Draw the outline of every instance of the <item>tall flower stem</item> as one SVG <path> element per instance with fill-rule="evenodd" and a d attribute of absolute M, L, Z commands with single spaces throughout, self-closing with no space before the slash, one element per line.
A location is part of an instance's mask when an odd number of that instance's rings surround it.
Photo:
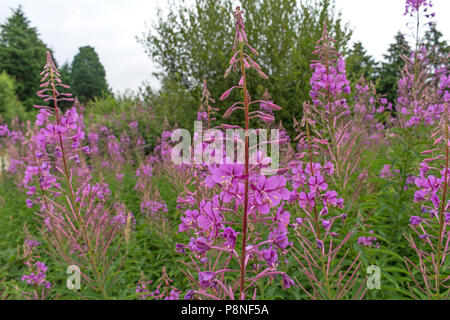
<path fill-rule="evenodd" d="M 440 293 L 440 283 L 439 278 L 440 276 L 441 252 L 443 237 L 443 230 L 445 222 L 446 197 L 448 187 L 449 155 L 449 141 L 448 118 L 448 112 L 446 109 L 445 114 L 445 119 L 444 123 L 445 127 L 445 139 L 446 151 L 444 179 L 443 194 L 441 209 L 439 215 L 439 233 L 437 249 L 436 272 L 435 283 L 436 281 L 436 294 L 439 299 Z"/>
<path fill-rule="evenodd" d="M 69 188 L 71 201 L 72 204 L 70 206 L 74 209 L 77 216 L 79 220 L 79 225 L 82 231 L 88 250 L 88 254 L 90 261 L 91 265 L 93 269 L 96 280 L 99 286 L 98 290 L 100 291 L 104 298 L 108 298 L 104 288 L 104 283 L 101 277 L 102 277 L 97 267 L 96 262 L 93 257 L 94 253 L 89 236 L 88 237 L 87 231 L 82 221 L 82 218 L 80 210 L 76 203 L 75 194 L 71 181 L 71 175 L 70 175 L 67 163 L 65 150 L 62 135 L 60 131 L 58 132 L 59 145 L 61 149 L 61 156 L 63 163 L 64 171 L 64 175 Z M 61 120 L 60 120 L 57 95 L 55 85 L 54 72 L 52 68 L 50 68 L 50 80 L 54 104 L 54 108 L 57 126 L 61 126 Z"/>
<path fill-rule="evenodd" d="M 331 289 L 329 283 L 327 268 L 325 260 L 325 255 L 323 250 L 325 245 L 321 237 L 319 219 L 319 215 L 318 215 L 316 202 L 315 200 L 313 208 L 314 212 L 314 217 L 317 239 L 322 243 L 322 247 L 320 251 L 321 252 L 320 256 L 321 266 L 322 272 L 325 278 L 325 286 L 327 290 L 327 295 L 329 299 L 331 296 Z M 310 167 L 311 172 L 314 172 L 313 163 L 313 156 L 311 138 L 308 119 L 306 113 L 305 113 L 307 137 L 308 148 Z"/>
<path fill-rule="evenodd" d="M 314 171 L 313 166 L 313 157 L 311 139 L 309 125 L 308 120 L 306 115 L 306 123 L 307 139 L 309 155 L 310 167 L 311 172 L 313 172 Z M 314 218 L 317 236 L 318 240 L 320 240 L 321 242 L 320 227 L 318 219 L 318 215 L 316 203 L 314 200 L 314 207 L 313 205 L 314 214 Z"/>
<path fill-rule="evenodd" d="M 242 42 L 240 44 L 240 64 L 243 80 L 244 107 L 245 115 L 245 158 L 244 173 L 246 177 L 245 182 L 244 210 L 242 220 L 242 247 L 240 269 L 240 298 L 244 299 L 245 272 L 246 243 L 247 237 L 247 226 L 248 204 L 249 182 L 249 139 L 248 135 L 249 125 L 249 106 L 247 86 L 246 76 L 244 62 L 244 46 Z"/>

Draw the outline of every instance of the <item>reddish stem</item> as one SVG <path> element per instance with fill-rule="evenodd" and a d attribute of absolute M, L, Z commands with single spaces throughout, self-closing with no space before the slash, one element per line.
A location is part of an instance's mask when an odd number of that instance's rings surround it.
<path fill-rule="evenodd" d="M 244 211 L 242 219 L 242 247 L 240 269 L 240 299 L 244 299 L 245 272 L 246 243 L 247 237 L 247 222 L 248 204 L 249 182 L 249 139 L 248 135 L 249 125 L 249 105 L 247 87 L 245 68 L 244 64 L 243 55 L 243 44 L 241 43 L 240 53 L 241 69 L 243 80 L 244 107 L 245 113 L 245 177 L 245 188 L 244 207 Z"/>

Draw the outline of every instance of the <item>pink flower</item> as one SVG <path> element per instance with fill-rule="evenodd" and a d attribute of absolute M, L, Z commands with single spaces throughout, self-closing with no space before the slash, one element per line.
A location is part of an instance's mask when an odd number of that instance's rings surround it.
<path fill-rule="evenodd" d="M 201 253 L 203 253 L 209 251 L 211 248 L 206 239 L 202 237 L 200 237 L 196 239 L 195 238 L 191 238 L 191 242 L 189 244 L 191 251 L 195 251 Z"/>
<path fill-rule="evenodd" d="M 393 174 L 391 172 L 391 166 L 389 164 L 385 164 L 387 165 L 384 165 L 382 170 L 380 172 L 380 177 L 383 178 L 389 178 L 393 177 Z"/>
<path fill-rule="evenodd" d="M 424 178 L 420 177 L 415 179 L 415 182 L 416 186 L 420 188 L 427 193 L 432 192 L 436 192 L 437 190 L 440 186 L 440 181 L 435 176 L 431 175 L 426 178 Z"/>
<path fill-rule="evenodd" d="M 199 282 L 202 287 L 210 287 L 214 284 L 213 283 L 215 276 L 215 272 L 199 272 Z"/>
<path fill-rule="evenodd" d="M 273 267 L 277 264 L 278 260 L 278 255 L 276 250 L 272 249 L 268 248 L 270 249 L 267 249 L 260 251 L 260 255 L 263 260 L 265 260 L 270 267 Z"/>
<path fill-rule="evenodd" d="M 235 247 L 236 240 L 237 236 L 237 233 L 230 227 L 226 227 L 221 235 L 221 236 L 226 239 L 225 246 L 230 247 L 228 248 L 234 249 Z"/>
<path fill-rule="evenodd" d="M 323 167 L 324 172 L 330 176 L 332 176 L 333 175 L 335 170 L 334 165 L 332 162 L 327 162 Z"/>
<path fill-rule="evenodd" d="M 313 192 L 309 192 L 307 195 L 305 192 L 301 192 L 299 195 L 299 205 L 300 207 L 305 209 L 308 207 L 313 207 L 315 202 L 315 193 Z"/>
<path fill-rule="evenodd" d="M 198 225 L 202 231 L 208 231 L 211 236 L 216 236 L 219 229 L 222 229 L 223 225 L 223 218 L 219 207 L 218 198 L 216 197 L 211 201 L 203 201 L 201 205 L 202 213 L 197 218 Z"/>
<path fill-rule="evenodd" d="M 303 169 L 303 166 L 300 164 L 291 168 L 292 175 L 291 179 L 292 183 L 292 186 L 296 189 L 305 184 L 307 179 L 307 177 Z"/>
<path fill-rule="evenodd" d="M 305 172 L 309 175 L 315 176 L 316 175 L 320 175 L 321 173 L 322 167 L 320 163 L 313 163 L 311 164 L 307 164 L 305 168 Z M 311 168 L 312 166 L 312 170 L 311 172 Z"/>
<path fill-rule="evenodd" d="M 343 199 L 341 198 L 337 198 L 338 195 L 336 191 L 327 191 L 323 196 L 323 201 L 325 205 L 328 204 L 333 205 L 331 206 L 342 208 L 343 206 Z"/>
<path fill-rule="evenodd" d="M 269 214 L 270 208 L 278 206 L 282 200 L 287 200 L 290 198 L 290 194 L 286 187 L 286 179 L 284 176 L 280 176 L 276 175 L 269 178 L 263 175 L 258 177 L 257 183 L 252 183 L 251 187 L 254 191 L 254 192 L 251 198 L 252 203 L 257 209 L 259 211 L 264 214 Z"/>
<path fill-rule="evenodd" d="M 320 174 L 316 176 L 311 176 L 308 180 L 308 184 L 310 188 L 311 192 L 316 192 L 316 190 L 320 190 L 324 191 L 327 190 L 328 185 L 327 184 L 325 181 L 325 180 Z"/>

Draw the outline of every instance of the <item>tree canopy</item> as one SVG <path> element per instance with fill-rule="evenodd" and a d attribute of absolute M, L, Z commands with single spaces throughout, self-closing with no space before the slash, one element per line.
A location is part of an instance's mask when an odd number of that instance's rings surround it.
<path fill-rule="evenodd" d="M 79 51 L 74 58 L 70 70 L 69 70 L 67 66 L 63 69 L 66 74 L 70 74 L 70 78 L 69 80 L 76 95 L 81 102 L 85 102 L 91 100 L 95 97 L 100 97 L 109 92 L 108 85 L 106 79 L 105 70 L 94 48 L 90 46 L 79 47 Z"/>
<path fill-rule="evenodd" d="M 24 108 L 19 102 L 15 92 L 15 87 L 16 85 L 14 79 L 5 72 L 3 71 L 0 75 L 0 118 L 4 120 L 9 123 L 12 120 L 16 118 L 21 118 L 23 121 L 26 114 Z"/>
<path fill-rule="evenodd" d="M 30 22 L 25 15 L 21 6 L 12 10 L 12 15 L 8 17 L 5 23 L 0 26 L 0 72 L 5 71 L 16 80 L 16 92 L 18 97 L 26 106 L 28 110 L 32 109 L 34 104 L 38 103 L 39 99 L 36 96 L 35 92 L 39 89 L 40 79 L 40 72 L 46 61 L 46 55 L 47 47 L 40 38 L 36 28 L 30 26 Z"/>
<path fill-rule="evenodd" d="M 201 95 L 201 84 L 204 78 L 215 100 L 231 86 L 239 80 L 232 77 L 224 79 L 224 73 L 231 57 L 234 35 L 233 0 L 196 0 L 194 6 L 172 1 L 168 15 L 159 14 L 159 19 L 148 32 L 139 39 L 148 54 L 159 66 L 161 71 L 158 75 L 163 85 L 161 91 L 153 93 L 153 104 L 157 108 L 160 101 L 166 101 L 165 96 L 180 102 L 175 106 L 159 106 L 170 117 L 169 121 L 176 122 L 187 128 L 192 127 L 192 120 L 195 116 Z M 336 14 L 334 2 L 330 0 L 311 1 L 281 0 L 242 0 L 242 6 L 246 12 L 244 19 L 249 42 L 261 55 L 257 58 L 263 69 L 269 76 L 269 80 L 263 80 L 256 77 L 249 79 L 252 89 L 251 96 L 258 99 L 267 90 L 275 102 L 284 108 L 276 116 L 290 129 L 294 117 L 301 117 L 303 101 L 309 99 L 309 81 L 311 76 L 310 61 L 315 58 L 312 53 L 326 23 L 331 35 L 337 40 L 336 45 L 342 54 L 347 52 L 347 43 L 352 33 L 341 19 L 340 14 Z M 179 98 L 173 97 L 180 94 Z"/>
<path fill-rule="evenodd" d="M 346 61 L 346 67 L 349 80 L 353 83 L 355 83 L 363 76 L 365 79 L 373 81 L 375 80 L 376 63 L 372 56 L 369 55 L 365 49 L 360 41 L 357 41 L 349 51 Z"/>

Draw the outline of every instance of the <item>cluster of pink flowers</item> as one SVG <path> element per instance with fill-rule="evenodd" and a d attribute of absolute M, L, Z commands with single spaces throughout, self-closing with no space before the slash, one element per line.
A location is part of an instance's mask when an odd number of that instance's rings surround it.
<path fill-rule="evenodd" d="M 278 141 L 264 141 L 257 145 L 275 143 L 287 148 L 280 169 L 273 169 L 266 175 L 274 159 L 256 148 L 250 148 L 249 136 L 237 134 L 230 139 L 235 145 L 234 154 L 218 153 L 212 147 L 217 139 L 228 140 L 223 137 L 207 137 L 207 130 L 213 128 L 214 114 L 220 109 L 210 106 L 215 103 L 204 79 L 201 102 L 196 118 L 205 129 L 194 133 L 194 147 L 190 149 L 189 157 L 203 156 L 203 163 L 172 163 L 174 130 L 165 119 L 162 135 L 151 152 L 141 133 L 145 125 L 138 115 L 121 114 L 121 120 L 108 116 L 85 131 L 84 114 L 77 102 L 63 113 L 58 106 L 59 101 L 74 101 L 70 94 L 62 92 L 66 88 L 49 52 L 38 95 L 51 106 L 34 106 L 39 110 L 34 127 L 29 127 L 27 135 L 9 125 L 0 125 L 0 145 L 9 155 L 9 171 L 17 173 L 18 184 L 27 194 L 26 205 L 35 211 L 42 224 L 42 242 L 49 242 L 48 249 L 65 264 L 82 265 L 82 280 L 106 299 L 112 268 L 123 263 L 120 248 L 123 236 L 128 245 L 131 232 L 142 219 L 159 235 L 174 231 L 169 217 L 176 216 L 179 235 L 186 237 L 174 246 L 189 285 L 183 299 L 258 299 L 260 286 L 277 281 L 284 290 L 297 286 L 309 297 L 315 299 L 342 299 L 351 296 L 362 298 L 365 294 L 364 280 L 358 280 L 363 262 L 347 242 L 354 241 L 358 251 L 380 248 L 384 235 L 367 223 L 373 221 L 358 209 L 361 219 L 347 218 L 354 212 L 359 194 L 376 183 L 366 182 L 369 172 L 362 169 L 360 163 L 365 160 L 363 151 L 388 144 L 387 133 L 398 135 L 416 126 L 437 127 L 433 135 L 435 147 L 422 153 L 430 156 L 420 164 L 419 176 L 401 172 L 392 164 L 386 164 L 371 177 L 378 176 L 390 184 L 400 177 L 405 178 L 404 189 L 417 185 L 409 225 L 413 232 L 404 236 L 419 257 L 417 264 L 405 256 L 413 280 L 428 297 L 439 297 L 449 278 L 442 276 L 449 247 L 450 201 L 448 194 L 450 178 L 449 151 L 450 78 L 446 66 L 431 71 L 428 51 L 422 47 L 404 60 L 406 64 L 398 84 L 398 97 L 395 108 L 398 116 L 394 119 L 392 103 L 376 93 L 375 86 L 363 78 L 357 83 L 352 97 L 343 57 L 335 48 L 335 43 L 325 26 L 313 54 L 318 58 L 311 63 L 311 103 L 305 102 L 302 122 L 297 124 L 298 136 L 292 139 L 282 125 L 275 122 L 276 111 L 281 110 L 266 90 L 261 99 L 252 99 L 248 85 L 250 71 L 264 79 L 269 79 L 255 59 L 259 54 L 248 42 L 242 11 L 238 6 L 235 12 L 235 36 L 232 54 L 225 77 L 235 76 L 235 84 L 220 96 L 220 102 L 242 93 L 243 101 L 232 102 L 222 117 L 226 119 L 236 112 L 243 112 L 243 125 L 220 124 L 216 128 L 241 130 L 248 134 L 252 120 L 267 129 L 280 128 Z M 35 297 L 53 288 L 47 278 L 47 266 L 33 257 L 31 253 L 42 244 L 30 237 L 26 237 L 24 251 L 30 271 L 21 278 L 23 282 L 34 287 Z M 145 280 L 143 274 L 134 289 L 139 299 L 178 300 L 182 294 L 164 270 L 160 282 Z M 122 202 L 116 200 L 116 191 L 134 178 L 139 210 L 136 215 Z M 168 180 L 178 194 L 175 216 L 156 188 L 161 177 Z M 430 18 L 431 0 L 406 0 L 406 14 L 414 15 L 422 9 Z M 243 159 L 233 160 L 241 147 L 246 151 Z M 222 158 L 222 164 L 209 163 L 207 157 Z M 417 274 L 422 274 L 425 287 L 420 287 L 416 279 Z M 27 146 L 22 153 L 11 151 L 21 144 Z M 388 130 L 396 123 L 405 130 Z M 296 154 L 290 144 L 294 140 L 298 142 Z M 361 229 L 369 231 L 352 238 Z"/>
<path fill-rule="evenodd" d="M 441 118 L 439 124 L 432 134 L 434 140 L 433 149 L 427 150 L 421 153 L 429 156 L 420 163 L 419 177 L 415 179 L 415 183 L 418 188 L 414 195 L 414 202 L 419 203 L 421 207 L 421 215 L 412 215 L 409 221 L 410 226 L 414 234 L 406 236 L 410 246 L 414 249 L 418 257 L 418 263 L 406 258 L 406 264 L 412 278 L 420 291 L 429 298 L 434 297 L 440 298 L 442 293 L 441 288 L 448 288 L 449 277 L 445 277 L 446 267 L 446 259 L 449 252 L 449 245 L 450 233 L 448 229 L 450 222 L 450 199 L 448 199 L 450 180 L 450 170 L 449 166 L 450 152 L 450 107 L 445 104 L 445 109 L 441 114 Z M 422 277 L 424 285 L 419 284 L 415 274 L 411 271 L 411 267 L 418 271 Z M 418 236 L 422 243 L 417 245 L 414 236 Z"/>
<path fill-rule="evenodd" d="M 434 125 L 439 121 L 440 117 L 444 110 L 445 92 L 446 86 L 448 89 L 448 82 L 445 75 L 449 73 L 445 69 L 438 72 L 443 77 L 435 77 L 429 67 L 429 59 L 428 61 L 429 51 L 422 45 L 420 52 L 413 52 L 409 58 L 405 57 L 406 63 L 402 73 L 402 77 L 398 82 L 398 96 L 396 108 L 406 120 L 405 126 L 408 127 L 416 126 L 423 122 L 428 125 Z M 438 82 L 440 88 L 436 95 L 432 95 L 434 88 L 430 85 L 434 82 Z M 429 99 L 430 96 L 435 96 L 436 98 L 432 100 Z M 420 74 L 415 70 L 420 69 Z"/>
<path fill-rule="evenodd" d="M 324 231 L 328 234 L 333 223 L 336 218 L 346 219 L 346 215 L 328 218 L 329 208 L 332 207 L 343 208 L 343 199 L 338 197 L 338 193 L 333 190 L 328 190 L 328 185 L 325 179 L 326 176 L 332 176 L 334 173 L 334 166 L 330 161 L 322 166 L 320 163 L 304 162 L 303 161 L 291 163 L 291 179 L 294 190 L 291 195 L 290 201 L 297 201 L 300 208 L 304 210 L 307 216 L 301 219 L 301 223 L 297 222 L 299 228 L 308 222 L 310 228 L 315 234 L 318 247 L 323 247 L 323 242 L 319 236 L 319 232 L 314 225 L 319 218 Z M 318 211 L 315 214 L 314 210 Z"/>
<path fill-rule="evenodd" d="M 329 37 L 325 25 L 324 31 L 321 39 L 318 41 L 316 49 L 313 53 L 319 56 L 319 60 L 312 61 L 311 67 L 314 72 L 310 81 L 312 89 L 309 93 L 315 106 L 320 105 L 326 109 L 328 113 L 333 114 L 344 111 L 349 112 L 349 108 L 347 100 L 345 96 L 351 93 L 350 83 L 346 77 L 345 60 L 334 48 L 334 44 L 335 40 Z"/>
<path fill-rule="evenodd" d="M 35 271 L 30 273 L 29 275 L 24 275 L 21 280 L 32 286 L 45 287 L 46 289 L 50 289 L 51 287 L 51 283 L 46 280 L 46 278 L 47 266 L 42 262 L 36 262 L 35 265 Z"/>
<path fill-rule="evenodd" d="M 111 203 L 110 198 L 112 194 L 107 183 L 94 182 L 92 170 L 86 159 L 92 155 L 94 160 L 98 151 L 98 136 L 90 135 L 89 139 L 92 144 L 92 149 L 87 145 L 83 115 L 78 112 L 77 103 L 62 114 L 57 104 L 61 101 L 73 101 L 71 94 L 60 92 L 61 88 L 68 88 L 61 80 L 50 53 L 47 53 L 47 63 L 44 68 L 41 89 L 37 94 L 46 102 L 50 102 L 51 106 L 34 106 L 40 110 L 36 119 L 36 129 L 30 133 L 30 138 L 25 141 L 28 147 L 22 160 L 25 166 L 24 175 L 18 186 L 26 188 L 28 197 L 27 206 L 34 208 L 43 225 L 42 235 L 48 242 L 55 255 L 65 262 L 72 264 L 85 264 L 91 266 L 84 269 L 84 279 L 105 296 L 105 278 L 112 263 L 108 260 L 115 258 L 114 254 L 98 258 L 107 253 L 116 238 L 120 237 L 122 226 L 129 225 L 130 228 L 134 222 L 133 215 L 122 203 Z M 46 273 L 44 269 L 34 275 L 41 277 Z M 102 274 L 97 269 L 105 268 Z M 109 151 L 115 150 L 111 144 Z M 94 242 L 97 248 L 92 248 Z"/>
<path fill-rule="evenodd" d="M 435 13 L 431 12 L 432 13 L 429 12 L 433 6 L 432 1 L 433 0 L 406 0 L 406 4 L 404 16 L 409 14 L 412 18 L 413 17 L 415 13 L 419 15 L 419 10 L 423 9 L 426 18 L 430 18 L 435 16 Z"/>
<path fill-rule="evenodd" d="M 154 200 L 149 200 L 151 201 L 142 201 L 140 206 L 141 212 L 146 214 L 148 216 L 155 215 L 153 214 L 160 213 L 167 213 L 168 211 L 166 203 L 162 200 L 158 201 Z"/>
<path fill-rule="evenodd" d="M 429 219 L 415 216 L 412 216 L 410 220 L 411 225 L 418 226 L 423 222 L 430 221 L 430 219 L 439 219 L 439 213 L 442 208 L 444 208 L 444 219 L 446 223 L 450 222 L 450 200 L 448 200 L 446 204 L 442 204 L 442 197 L 446 187 L 449 183 L 450 178 L 449 169 L 445 168 L 441 169 L 430 167 L 428 162 L 421 162 L 420 177 L 415 179 L 415 184 L 420 189 L 416 191 L 414 195 L 414 201 L 418 203 L 424 203 L 421 210 L 429 215 Z M 435 170 L 440 175 L 436 176 L 432 174 L 428 174 L 430 170 Z M 423 237 L 427 237 L 426 232 L 420 236 Z M 433 158 L 428 160 L 434 160 Z"/>
<path fill-rule="evenodd" d="M 180 298 L 181 291 L 172 285 L 170 284 L 174 281 L 170 279 L 167 274 L 164 267 L 162 271 L 162 276 L 159 281 L 159 284 L 157 285 L 155 290 L 151 291 L 149 287 L 152 283 L 152 281 L 146 281 L 141 278 L 136 286 L 135 292 L 139 295 L 140 299 L 145 300 L 151 299 L 156 300 L 179 300 Z"/>
<path fill-rule="evenodd" d="M 357 243 L 360 245 L 367 247 L 371 247 L 380 248 L 380 245 L 377 238 L 374 236 L 361 236 L 360 238 L 359 236 Z M 374 233 L 372 229 L 369 233 Z"/>
<path fill-rule="evenodd" d="M 22 129 L 17 123 L 17 121 L 13 121 L 10 127 L 6 124 L 0 125 L 0 151 L 4 150 L 3 156 L 4 156 L 3 160 L 0 160 L 0 170 L 4 169 L 13 174 L 19 173 L 19 169 L 21 169 L 23 164 L 22 155 L 22 151 L 19 147 L 25 139 Z M 12 128 L 15 124 L 17 128 Z"/>

